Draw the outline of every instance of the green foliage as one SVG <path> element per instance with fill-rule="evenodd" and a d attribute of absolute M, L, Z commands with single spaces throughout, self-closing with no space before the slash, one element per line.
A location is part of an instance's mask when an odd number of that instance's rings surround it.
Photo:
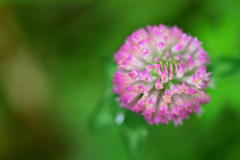
<path fill-rule="evenodd" d="M 91 128 L 95 131 L 106 131 L 106 129 L 108 129 L 114 126 L 115 125 L 115 121 L 114 112 L 117 108 L 118 107 L 118 103 L 116 102 L 111 98 L 104 98 L 99 104 L 94 112 L 93 116 L 92 114 L 91 125 L 90 123 Z"/>
<path fill-rule="evenodd" d="M 121 131 L 121 135 L 126 148 L 126 151 L 129 155 L 131 159 L 136 159 L 139 155 L 139 154 L 143 147 L 145 141 L 148 135 L 148 132 L 146 127 L 146 123 L 141 115 L 136 115 L 136 113 L 132 112 L 128 112 L 128 114 L 127 114 L 123 124 L 120 129 Z"/>
<path fill-rule="evenodd" d="M 148 132 L 146 128 L 146 122 L 141 115 L 137 115 L 135 114 L 137 113 L 128 111 L 125 109 L 120 108 L 119 104 L 113 97 L 109 98 L 105 97 L 101 101 L 94 112 L 92 116 L 90 124 L 90 128 L 94 131 L 98 133 L 100 132 L 104 132 L 105 133 L 108 129 L 116 127 L 118 125 L 119 130 L 125 146 L 126 147 L 126 151 L 131 158 L 135 159 L 139 154 L 144 144 L 146 137 L 147 139 Z"/>

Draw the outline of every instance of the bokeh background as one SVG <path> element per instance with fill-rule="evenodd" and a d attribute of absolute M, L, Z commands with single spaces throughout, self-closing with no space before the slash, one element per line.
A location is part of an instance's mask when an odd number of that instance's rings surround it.
<path fill-rule="evenodd" d="M 211 159 L 224 160 L 229 159 L 240 160 L 240 0 L 150 0 L 146 1 L 132 0 L 122 0 L 118 1 L 110 0 L 82 0 L 78 1 L 66 0 L 57 1 L 51 0 L 8 1 L 0 1 L 0 160 L 129 160 L 128 151 L 124 146 L 118 126 L 110 123 L 103 127 L 91 127 L 92 121 L 98 112 L 103 112 L 103 122 L 108 122 L 107 110 L 102 111 L 98 103 L 109 91 L 109 78 L 106 78 L 106 64 L 128 35 L 135 30 L 143 26 L 162 23 L 168 25 L 177 25 L 184 31 L 198 37 L 211 59 L 211 64 L 209 68 L 215 81 L 215 88 L 206 90 L 211 96 L 211 102 L 204 106 L 205 111 L 200 118 L 195 115 L 191 116 L 190 120 L 185 120 L 182 126 L 176 127 L 172 124 L 155 126 L 147 126 L 148 136 L 137 158 L 141 160 L 184 160 L 188 159 L 193 160 Z"/>

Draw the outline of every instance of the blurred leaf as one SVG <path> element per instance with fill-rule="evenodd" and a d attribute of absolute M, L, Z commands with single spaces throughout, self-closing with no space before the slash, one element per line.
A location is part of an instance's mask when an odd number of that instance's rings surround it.
<path fill-rule="evenodd" d="M 131 159 L 136 159 L 140 152 L 143 146 L 148 134 L 146 127 L 146 122 L 143 118 L 142 116 L 138 115 L 137 116 L 135 112 L 128 112 L 128 115 L 127 113 L 126 118 L 122 126 L 121 127 L 121 135 L 127 151 Z"/>
<path fill-rule="evenodd" d="M 111 97 L 104 97 L 97 106 L 94 112 L 90 121 L 90 127 L 93 131 L 100 132 L 105 131 L 117 125 L 121 125 L 123 122 L 128 112 L 129 111 L 125 109 L 120 107 L 115 95 Z"/>
<path fill-rule="evenodd" d="M 225 77 L 237 74 L 238 72 L 239 74 L 240 62 L 240 58 L 238 57 L 232 57 L 234 58 L 230 57 L 232 58 L 220 58 L 213 60 L 212 61 L 211 67 L 209 68 L 211 71 L 215 76 L 216 77 Z"/>
<path fill-rule="evenodd" d="M 103 74 L 105 85 L 108 88 L 112 88 L 113 84 L 112 83 L 114 71 L 116 71 L 117 66 L 113 59 L 113 57 L 109 58 L 111 57 L 104 57 L 101 59 L 102 65 L 101 63 L 103 70 Z"/>
<path fill-rule="evenodd" d="M 118 102 L 117 102 L 112 98 L 110 98 L 106 97 L 102 99 L 95 110 L 92 116 L 92 118 L 90 122 L 90 128 L 94 131 L 100 132 L 110 128 L 114 126 L 115 126 L 114 115 L 115 112 L 118 107 Z"/>

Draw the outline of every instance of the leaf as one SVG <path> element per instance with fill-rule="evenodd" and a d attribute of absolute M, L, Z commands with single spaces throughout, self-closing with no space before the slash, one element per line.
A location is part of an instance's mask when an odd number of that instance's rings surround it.
<path fill-rule="evenodd" d="M 210 68 L 212 73 L 217 77 L 224 77 L 231 76 L 235 75 L 239 73 L 240 62 L 240 58 L 239 57 L 236 57 L 232 58 L 220 58 L 212 60 L 212 63 Z"/>
<path fill-rule="evenodd" d="M 99 103 L 96 108 L 91 118 L 90 123 L 90 129 L 96 132 L 102 132 L 113 127 L 117 125 L 121 125 L 123 122 L 126 116 L 126 113 L 129 111 L 119 106 L 119 102 L 116 100 L 116 96 L 115 95 L 111 97 L 110 98 L 105 96 Z"/>
<path fill-rule="evenodd" d="M 130 159 L 136 159 L 139 155 L 140 152 L 143 147 L 148 134 L 146 127 L 146 123 L 142 116 L 138 115 L 135 114 L 137 113 L 132 112 L 128 112 L 126 116 L 126 118 L 123 124 L 120 129 L 122 138 L 126 149 L 128 154 L 130 157 Z"/>
<path fill-rule="evenodd" d="M 103 75 L 106 88 L 112 88 L 113 84 L 112 82 L 114 73 L 114 71 L 116 71 L 117 66 L 114 61 L 112 57 L 111 58 L 109 57 L 103 57 L 101 60 L 101 65 L 103 69 Z"/>
<path fill-rule="evenodd" d="M 114 71 L 116 70 L 116 65 L 112 58 L 108 57 L 102 57 L 101 60 L 101 64 L 102 72 L 105 84 L 106 89 L 105 92 L 105 96 L 100 102 L 97 106 L 94 112 L 90 121 L 90 128 L 94 131 L 100 132 L 115 126 L 116 123 L 115 122 L 116 114 L 120 109 L 119 105 L 115 98 L 117 97 L 116 93 L 115 95 L 112 88 L 113 86 L 112 82 L 113 78 Z M 121 121 L 121 115 L 119 120 Z"/>
<path fill-rule="evenodd" d="M 114 112 L 118 106 L 118 103 L 112 98 L 104 97 L 97 106 L 94 112 L 90 121 L 90 129 L 97 132 L 105 131 L 105 130 L 110 128 L 114 126 L 115 126 L 114 116 Z"/>

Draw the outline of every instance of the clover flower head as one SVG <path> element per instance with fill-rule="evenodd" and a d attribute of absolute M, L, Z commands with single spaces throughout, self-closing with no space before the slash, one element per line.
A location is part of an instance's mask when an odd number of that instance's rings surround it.
<path fill-rule="evenodd" d="M 182 124 L 182 120 L 188 118 L 191 113 L 195 113 L 199 114 L 201 111 L 201 105 L 209 102 L 210 98 L 204 90 L 209 82 L 211 73 L 207 73 L 206 67 L 209 63 L 209 58 L 203 49 L 200 41 L 196 38 L 184 33 L 177 27 L 168 27 L 161 24 L 158 26 L 147 26 L 146 29 L 142 28 L 134 32 L 127 38 L 125 42 L 114 55 L 115 60 L 118 66 L 113 78 L 114 88 L 114 92 L 118 94 L 121 106 L 138 113 L 141 113 L 149 124 L 167 123 L 172 120 L 175 124 L 175 125 Z"/>

